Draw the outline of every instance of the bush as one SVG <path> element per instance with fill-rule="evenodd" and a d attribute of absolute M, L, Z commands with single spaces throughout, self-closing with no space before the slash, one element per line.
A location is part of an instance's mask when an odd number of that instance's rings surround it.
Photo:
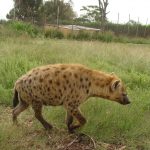
<path fill-rule="evenodd" d="M 82 30 L 80 30 L 76 36 L 76 39 L 79 40 L 90 40 L 91 38 L 91 34 L 88 32 L 86 32 Z"/>
<path fill-rule="evenodd" d="M 37 27 L 29 23 L 26 23 L 18 21 L 10 21 L 12 22 L 8 22 L 9 27 L 18 32 L 24 33 L 23 32 L 31 36 L 31 37 L 35 37 L 39 35 L 40 31 L 41 30 Z"/>
<path fill-rule="evenodd" d="M 68 34 L 67 37 L 69 39 L 82 40 L 91 40 L 91 33 L 90 32 L 86 32 L 86 31 L 81 30 L 77 33 L 73 33 L 73 32 Z"/>
<path fill-rule="evenodd" d="M 76 39 L 76 34 L 72 32 L 68 34 L 67 35 L 67 39 Z"/>
<path fill-rule="evenodd" d="M 109 32 L 103 32 L 105 33 L 97 32 L 97 31 L 93 33 L 92 38 L 93 39 L 105 42 L 112 42 L 114 37 L 114 36 L 113 32 L 107 31 Z"/>
<path fill-rule="evenodd" d="M 0 20 L 0 24 L 4 24 L 8 21 L 2 19 Z"/>
<path fill-rule="evenodd" d="M 99 32 L 96 32 L 98 31 L 92 33 L 89 31 L 85 31 L 81 30 L 77 33 L 69 33 L 67 37 L 69 39 L 84 40 L 97 40 L 105 42 L 112 42 L 114 38 L 114 36 L 113 32 L 109 32 L 111 31 L 103 33 Z"/>
<path fill-rule="evenodd" d="M 64 38 L 64 34 L 60 31 L 57 29 L 52 29 L 45 31 L 45 37 L 48 38 L 55 38 L 60 39 Z"/>

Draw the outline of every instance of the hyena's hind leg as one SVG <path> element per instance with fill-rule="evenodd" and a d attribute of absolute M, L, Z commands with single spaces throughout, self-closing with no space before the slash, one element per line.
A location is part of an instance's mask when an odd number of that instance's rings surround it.
<path fill-rule="evenodd" d="M 21 100 L 20 100 L 18 105 L 14 108 L 12 113 L 13 117 L 13 123 L 17 123 L 17 116 L 26 109 L 27 109 L 29 105 L 23 101 Z"/>
<path fill-rule="evenodd" d="M 35 117 L 39 120 L 45 129 L 48 130 L 52 128 L 52 125 L 50 124 L 43 118 L 42 113 L 42 105 L 44 105 L 40 102 L 34 101 L 32 103 L 32 107 L 35 113 Z"/>

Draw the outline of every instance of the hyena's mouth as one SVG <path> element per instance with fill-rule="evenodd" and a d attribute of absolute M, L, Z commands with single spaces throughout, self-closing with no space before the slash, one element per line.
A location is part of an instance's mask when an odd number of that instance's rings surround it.
<path fill-rule="evenodd" d="M 126 102 L 122 102 L 121 100 L 120 104 L 125 105 L 132 103 L 130 101 Z"/>
<path fill-rule="evenodd" d="M 121 99 L 120 104 L 126 105 L 131 103 L 128 98 L 127 96 L 124 96 L 122 100 Z"/>

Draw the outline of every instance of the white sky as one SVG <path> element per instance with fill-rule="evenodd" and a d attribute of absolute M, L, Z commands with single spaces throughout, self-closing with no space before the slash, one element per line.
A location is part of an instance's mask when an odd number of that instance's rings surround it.
<path fill-rule="evenodd" d="M 146 24 L 147 17 L 148 19 L 148 24 L 150 24 L 150 0 L 109 0 L 108 11 L 110 11 L 110 14 L 109 12 L 108 17 L 109 21 L 116 22 L 117 22 L 118 14 L 119 12 L 119 22 L 124 23 L 126 23 L 129 19 L 129 15 L 130 13 L 130 18 L 136 21 L 138 21 L 138 17 L 139 17 L 139 21 L 144 24 Z M 0 19 L 5 19 L 6 17 L 6 15 L 13 6 L 13 0 L 0 0 Z M 74 10 L 79 14 L 81 13 L 80 10 L 83 7 L 81 6 L 94 5 L 98 5 L 98 0 L 73 0 L 74 5 L 73 6 Z M 68 0 L 64 0 L 66 1 Z"/>

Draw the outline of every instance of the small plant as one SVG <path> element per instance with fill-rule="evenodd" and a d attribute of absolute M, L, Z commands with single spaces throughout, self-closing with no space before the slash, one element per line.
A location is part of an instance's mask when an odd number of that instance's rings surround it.
<path fill-rule="evenodd" d="M 60 31 L 57 29 L 52 29 L 45 31 L 45 37 L 48 38 L 53 38 L 60 39 L 64 38 L 64 34 Z"/>

